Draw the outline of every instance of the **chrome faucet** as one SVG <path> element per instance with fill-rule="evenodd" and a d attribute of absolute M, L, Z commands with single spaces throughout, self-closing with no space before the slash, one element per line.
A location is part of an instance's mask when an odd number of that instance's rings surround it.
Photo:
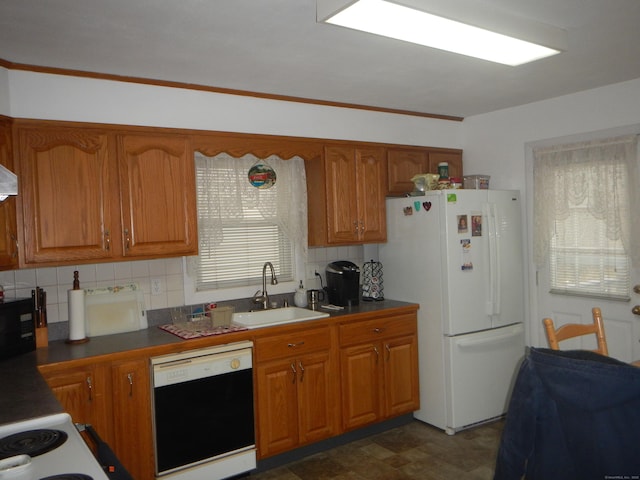
<path fill-rule="evenodd" d="M 262 304 L 262 308 L 266 310 L 270 308 L 269 298 L 268 296 L 266 284 L 266 271 L 269 266 L 271 273 L 271 285 L 277 285 L 278 283 L 273 266 L 271 262 L 267 262 L 263 265 L 262 278 L 262 293 L 259 289 L 256 293 L 253 298 L 253 302 Z"/>

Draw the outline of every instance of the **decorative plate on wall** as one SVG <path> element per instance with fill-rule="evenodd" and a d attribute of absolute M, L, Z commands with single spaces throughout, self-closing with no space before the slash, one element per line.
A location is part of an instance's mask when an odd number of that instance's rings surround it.
<path fill-rule="evenodd" d="M 267 189 L 272 187 L 276 182 L 276 173 L 271 166 L 261 161 L 259 161 L 249 169 L 248 178 L 252 186 L 261 189 Z"/>

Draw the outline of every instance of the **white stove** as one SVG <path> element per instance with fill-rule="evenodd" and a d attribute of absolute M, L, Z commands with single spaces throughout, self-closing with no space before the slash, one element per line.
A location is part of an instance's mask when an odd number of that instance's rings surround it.
<path fill-rule="evenodd" d="M 108 480 L 107 476 L 76 428 L 68 414 L 61 413 L 8 424 L 0 425 L 0 479 L 23 480 L 38 480 L 47 478 L 63 480 L 79 479 L 86 480 Z M 55 448 L 40 454 L 33 450 L 31 455 L 13 455 L 13 442 L 5 442 L 8 446 L 3 446 L 3 439 L 16 439 L 15 443 L 30 444 L 32 441 L 26 432 L 32 432 L 55 438 Z"/>

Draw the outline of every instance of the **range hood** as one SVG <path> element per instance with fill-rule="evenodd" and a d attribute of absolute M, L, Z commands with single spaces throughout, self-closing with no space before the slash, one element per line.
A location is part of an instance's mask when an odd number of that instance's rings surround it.
<path fill-rule="evenodd" d="M 0 202 L 5 200 L 9 196 L 14 196 L 18 194 L 18 185 L 17 176 L 12 172 L 8 169 L 2 165 L 0 165 Z"/>

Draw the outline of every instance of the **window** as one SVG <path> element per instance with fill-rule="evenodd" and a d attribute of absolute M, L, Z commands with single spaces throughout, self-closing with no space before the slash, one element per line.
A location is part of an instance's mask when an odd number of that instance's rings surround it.
<path fill-rule="evenodd" d="M 551 275 L 551 292 L 555 293 L 624 299 L 629 299 L 631 258 L 636 250 L 632 245 L 635 197 L 634 181 L 637 177 L 637 143 L 635 135 L 534 150 L 534 247 L 536 264 L 540 267 L 548 263 Z"/>
<path fill-rule="evenodd" d="M 280 283 L 296 280 L 296 264 L 304 264 L 307 240 L 306 185 L 303 159 L 296 157 L 290 160 L 283 160 L 275 156 L 262 161 L 276 171 L 276 183 L 270 188 L 256 188 L 248 180 L 248 170 L 259 161 L 251 154 L 238 159 L 223 153 L 211 158 L 196 153 L 196 184 L 198 211 L 199 255 L 189 261 L 189 274 L 197 291 L 201 292 L 262 284 L 262 270 L 264 263 L 268 261 L 272 263 Z"/>

